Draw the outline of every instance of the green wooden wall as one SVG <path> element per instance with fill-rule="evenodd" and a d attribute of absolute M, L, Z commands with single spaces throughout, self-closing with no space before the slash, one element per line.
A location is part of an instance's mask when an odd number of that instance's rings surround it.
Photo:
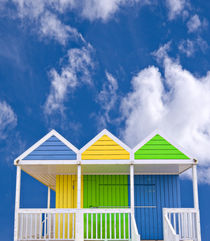
<path fill-rule="evenodd" d="M 84 190 L 83 207 L 86 208 L 128 208 L 128 175 L 84 175 L 83 184 L 84 182 Z M 114 235 L 113 228 L 112 227 L 110 231 L 110 216 L 108 215 L 106 223 L 107 227 L 107 239 Z M 116 221 L 116 226 L 119 227 L 119 222 L 121 222 L 121 234 L 123 238 L 124 233 L 123 216 L 118 215 Z M 88 227 L 89 225 L 88 234 L 89 238 L 91 238 L 91 232 L 90 228 L 91 220 L 90 214 L 88 218 L 85 214 L 84 219 L 84 226 L 85 228 L 88 220 Z M 105 217 L 103 214 L 102 219 L 102 238 L 105 239 Z M 96 238 L 96 215 L 94 215 L 93 218 L 93 237 Z M 101 232 L 100 227 L 101 227 L 99 214 L 97 217 L 97 221 L 98 231 L 97 229 L 98 236 L 97 238 L 100 238 Z M 114 218 L 111 214 L 111 226 L 114 227 Z M 128 238 L 128 231 L 127 227 L 125 231 L 126 235 L 125 239 Z M 87 235 L 87 231 L 84 227 L 84 237 L 88 236 Z M 128 222 L 128 217 L 126 213 L 126 225 Z M 119 238 L 119 228 L 117 231 L 117 238 Z"/>
<path fill-rule="evenodd" d="M 191 159 L 188 157 L 175 147 L 166 140 L 161 136 L 157 134 L 145 144 L 138 150 L 135 152 L 134 157 L 136 159 Z"/>

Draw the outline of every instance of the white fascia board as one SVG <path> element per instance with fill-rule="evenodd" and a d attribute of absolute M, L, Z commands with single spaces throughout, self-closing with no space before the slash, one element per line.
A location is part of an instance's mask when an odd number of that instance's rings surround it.
<path fill-rule="evenodd" d="M 110 165 L 110 164 L 114 165 L 118 164 L 119 165 L 127 165 L 131 164 L 131 161 L 129 160 L 81 160 L 81 164 L 84 165 Z"/>
<path fill-rule="evenodd" d="M 193 160 L 194 158 L 192 154 L 193 153 L 189 153 L 191 152 L 185 150 L 183 147 L 176 143 L 172 140 L 161 130 L 159 130 L 157 134 L 158 134 L 164 138 L 165 139 L 171 144 L 184 154 L 188 157 Z"/>
<path fill-rule="evenodd" d="M 139 165 L 143 164 L 143 165 L 147 164 L 145 165 L 161 165 L 163 164 L 172 165 L 176 164 L 181 165 L 187 165 L 191 164 L 189 165 L 195 164 L 194 160 L 192 159 L 135 159 L 134 162 L 134 166 L 135 164 Z"/>
<path fill-rule="evenodd" d="M 24 165 L 22 166 L 27 165 L 76 165 L 80 163 L 76 160 L 20 160 L 17 165 L 21 165 L 19 166 Z"/>
<path fill-rule="evenodd" d="M 92 145 L 99 139 L 104 135 L 107 135 L 108 136 L 114 141 L 122 147 L 127 151 L 130 153 L 131 153 L 131 148 L 129 147 L 115 136 L 106 129 L 105 129 L 102 131 L 92 139 L 84 146 L 79 150 L 80 154 L 81 154 Z"/>
<path fill-rule="evenodd" d="M 182 165 L 196 164 L 195 163 L 193 160 L 189 159 L 143 159 L 139 160 L 133 160 L 135 161 L 131 163 L 131 161 L 129 160 L 81 160 L 81 162 L 77 160 L 23 160 L 19 161 L 18 165 L 66 165 L 79 165 L 77 164 L 86 165 L 108 165 L 113 164 L 113 165 L 117 164 L 124 165 L 134 164 L 141 165 L 139 164 L 146 165 L 160 165 L 164 164 L 171 165 L 177 164 Z"/>
<path fill-rule="evenodd" d="M 38 147 L 42 144 L 48 139 L 52 136 L 54 135 L 55 136 L 67 146 L 71 149 L 77 154 L 78 154 L 79 150 L 68 141 L 56 131 L 55 130 L 51 130 L 51 131 L 38 141 L 24 152 L 14 160 L 14 164 L 17 165 L 17 161 L 19 161 L 23 159 Z"/>
<path fill-rule="evenodd" d="M 139 143 L 132 149 L 133 154 L 134 153 L 145 144 L 157 134 L 158 134 L 158 130 L 156 130 L 154 131 Z"/>
<path fill-rule="evenodd" d="M 54 129 L 53 131 L 54 135 L 67 146 L 77 154 L 78 154 L 79 150 L 78 148 L 77 148 L 66 139 L 56 131 Z"/>
<path fill-rule="evenodd" d="M 183 147 L 175 143 L 174 142 L 174 141 L 169 138 L 162 130 L 157 129 L 155 130 L 142 141 L 134 147 L 132 151 L 133 151 L 133 154 L 145 144 L 150 140 L 156 135 L 158 134 L 171 144 L 179 150 L 184 154 L 191 159 L 193 159 L 193 155 L 188 152 L 185 151 Z"/>

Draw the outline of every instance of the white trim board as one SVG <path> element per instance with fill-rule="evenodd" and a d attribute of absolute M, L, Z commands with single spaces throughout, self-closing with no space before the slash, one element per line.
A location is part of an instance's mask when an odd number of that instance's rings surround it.
<path fill-rule="evenodd" d="M 28 165 L 80 165 L 78 164 L 85 165 L 132 165 L 130 164 L 139 165 L 144 164 L 151 165 L 160 165 L 164 164 L 171 165 L 175 164 L 184 165 L 188 164 L 186 165 L 198 164 L 191 159 L 143 159 L 139 160 L 135 159 L 134 161 L 128 160 L 80 160 L 82 161 L 74 160 L 20 160 L 17 165 L 23 166 Z"/>
<path fill-rule="evenodd" d="M 107 135 L 109 137 L 118 144 L 131 154 L 131 148 L 129 147 L 119 139 L 111 133 L 106 129 L 105 129 L 102 131 L 92 139 L 84 146 L 79 150 L 80 155 L 81 154 L 87 149 L 91 146 L 99 139 L 104 135 Z"/>
<path fill-rule="evenodd" d="M 80 163 L 76 160 L 20 160 L 17 165 L 23 166 L 26 165 L 77 165 Z"/>
<path fill-rule="evenodd" d="M 174 141 L 169 138 L 162 130 L 157 129 L 155 130 L 143 140 L 132 149 L 133 154 L 138 150 L 145 144 L 150 140 L 156 135 L 158 134 L 162 137 L 172 145 L 180 151 L 185 155 L 191 159 L 193 159 L 193 155 L 185 150 L 184 149 L 183 147 L 175 143 L 174 142 Z"/>
<path fill-rule="evenodd" d="M 130 165 L 131 163 L 131 161 L 129 160 L 81 160 L 81 165 L 111 165 L 109 164 L 115 165 L 119 164 L 120 165 Z"/>
<path fill-rule="evenodd" d="M 51 131 L 38 141 L 24 152 L 14 160 L 14 164 L 17 165 L 19 161 L 21 161 L 23 159 L 38 147 L 42 144 L 48 139 L 52 136 L 54 135 L 55 136 L 68 147 L 77 154 L 78 154 L 79 150 L 66 139 L 62 136 L 56 131 L 55 130 L 51 130 Z M 56 161 L 55 159 L 54 162 Z"/>
<path fill-rule="evenodd" d="M 189 159 L 135 159 L 133 163 L 135 166 L 135 164 L 138 165 L 144 164 L 145 166 L 145 164 L 152 165 L 160 165 L 164 164 L 171 165 L 175 164 L 182 165 L 188 165 L 197 164 L 193 161 L 195 160 Z"/>

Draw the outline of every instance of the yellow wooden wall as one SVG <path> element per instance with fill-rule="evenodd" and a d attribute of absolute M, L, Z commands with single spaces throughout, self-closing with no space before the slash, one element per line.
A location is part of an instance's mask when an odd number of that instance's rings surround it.
<path fill-rule="evenodd" d="M 56 175 L 56 208 L 77 208 L 77 176 L 75 175 Z M 83 175 L 81 178 L 81 209 L 83 206 Z"/>
<path fill-rule="evenodd" d="M 105 135 L 103 135 L 103 136 L 96 141 L 96 142 L 83 152 L 81 156 L 82 160 L 114 160 L 112 159 L 119 160 L 123 159 L 128 160 L 130 157 L 130 155 L 128 151 L 127 151 L 117 143 L 110 138 L 109 136 Z"/>
<path fill-rule="evenodd" d="M 77 208 L 77 176 L 75 175 L 56 175 L 56 208 Z M 55 235 L 56 239 L 63 239 L 63 238 L 67 239 L 68 237 L 68 228 L 71 232 L 69 234 L 71 238 L 72 234 L 72 228 L 74 228 L 74 232 L 75 230 L 75 223 L 73 222 L 73 218 L 74 218 L 73 214 L 70 214 L 69 223 L 69 228 L 68 226 L 68 218 L 67 214 L 61 214 L 60 217 L 60 226 L 58 221 L 59 219 L 58 214 L 56 214 L 56 220 Z M 83 175 L 81 178 L 81 208 L 83 208 Z M 58 227 L 60 230 L 60 236 L 59 234 Z M 63 230 L 63 225 L 65 225 L 65 227 Z M 71 226 L 73 226 L 74 223 L 74 227 Z"/>

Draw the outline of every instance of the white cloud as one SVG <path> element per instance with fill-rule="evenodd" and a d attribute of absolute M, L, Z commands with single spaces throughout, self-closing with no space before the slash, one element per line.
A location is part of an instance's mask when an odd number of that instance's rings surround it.
<path fill-rule="evenodd" d="M 122 109 L 122 113 L 126 120 L 125 122 L 126 124 L 125 130 L 123 132 L 123 137 L 127 143 L 132 146 L 136 145 L 142 138 L 155 128 L 156 123 L 159 123 L 162 118 L 166 113 L 162 99 L 164 90 L 162 82 L 161 75 L 158 69 L 153 66 L 151 66 L 139 72 L 132 80 L 133 91 L 123 98 L 121 107 Z"/>
<path fill-rule="evenodd" d="M 193 56 L 196 51 L 201 50 L 204 54 L 205 52 L 208 47 L 208 43 L 200 37 L 196 38 L 198 39 L 192 40 L 188 39 L 186 40 L 182 40 L 179 44 L 178 48 L 182 53 L 186 54 L 187 57 L 189 57 Z"/>
<path fill-rule="evenodd" d="M 48 0 L 48 3 L 52 6 L 50 7 L 54 8 L 61 13 L 63 13 L 73 9 L 77 7 L 76 6 L 78 2 L 79 1 L 73 0 L 58 0 L 50 1 Z"/>
<path fill-rule="evenodd" d="M 41 38 L 46 37 L 51 38 L 57 41 L 64 46 L 69 38 L 81 39 L 83 41 L 82 35 L 74 28 L 62 22 L 59 18 L 58 10 L 65 11 L 69 10 L 70 6 L 74 7 L 73 1 L 58 0 L 53 2 L 48 0 L 35 0 L 37 1 L 29 0 L 13 0 L 16 6 L 18 15 L 21 18 L 28 18 L 31 25 L 33 22 L 32 28 L 36 28 Z"/>
<path fill-rule="evenodd" d="M 5 139 L 7 137 L 8 133 L 8 131 L 12 129 L 16 126 L 17 122 L 17 118 L 15 114 L 10 105 L 9 105 L 4 101 L 0 101 L 0 139 Z"/>
<path fill-rule="evenodd" d="M 210 150 L 209 146 L 210 140 L 210 71 L 203 77 L 196 77 L 189 71 L 183 68 L 179 63 L 165 55 L 163 60 L 164 66 L 164 76 L 157 67 L 151 66 L 139 72 L 132 80 L 132 84 L 133 90 L 123 99 L 121 107 L 122 113 L 125 119 L 125 128 L 122 132 L 122 136 L 129 145 L 134 146 L 141 140 L 157 128 L 164 130 L 172 139 L 194 155 L 200 161 L 202 174 L 205 174 L 201 181 L 210 183 L 209 169 L 210 163 Z"/>
<path fill-rule="evenodd" d="M 182 40 L 179 45 L 178 47 L 181 52 L 187 55 L 187 57 L 189 57 L 193 55 L 195 51 L 195 45 L 194 41 L 188 39 L 186 40 Z"/>
<path fill-rule="evenodd" d="M 24 26 L 29 23 L 32 30 L 36 30 L 42 40 L 45 37 L 58 41 L 60 44 L 65 45 L 69 39 L 82 40 L 80 41 L 85 42 L 83 37 L 76 29 L 65 23 L 61 18 L 66 14 L 72 13 L 74 10 L 78 15 L 91 21 L 101 19 L 99 20 L 106 21 L 112 17 L 119 10 L 121 6 L 131 6 L 136 3 L 141 5 L 150 4 L 152 0 L 108 0 L 104 1 L 92 0 L 83 0 L 79 1 L 73 0 L 57 0 L 53 1 L 49 0 L 12 0 L 16 7 L 17 12 L 17 16 L 22 19 L 27 19 L 30 21 L 23 21 Z"/>
<path fill-rule="evenodd" d="M 198 15 L 196 13 L 195 15 L 191 17 L 189 21 L 187 22 L 188 32 L 194 32 L 198 30 L 202 25 L 202 24 Z"/>
<path fill-rule="evenodd" d="M 46 37 L 48 37 L 56 40 L 63 45 L 65 45 L 68 39 L 73 37 L 74 38 L 80 38 L 81 36 L 76 29 L 64 24 L 58 19 L 56 15 L 49 12 L 47 12 L 41 16 L 40 23 L 40 32 L 41 36 Z"/>
<path fill-rule="evenodd" d="M 109 123 L 114 120 L 110 118 L 110 113 L 114 108 L 119 97 L 117 94 L 118 87 L 118 83 L 116 79 L 108 72 L 106 72 L 107 83 L 106 81 L 103 85 L 103 87 L 101 91 L 100 91 L 98 95 L 97 102 L 101 105 L 102 111 L 102 112 L 99 116 L 99 124 L 101 128 L 102 128 L 106 127 L 107 123 Z"/>
<path fill-rule="evenodd" d="M 167 54 L 167 53 L 170 49 L 171 45 L 171 41 L 169 41 L 169 42 L 161 46 L 160 47 L 158 50 L 153 52 L 152 55 L 155 56 L 156 59 L 160 64 L 164 58 Z"/>
<path fill-rule="evenodd" d="M 17 12 L 19 17 L 22 18 L 27 17 L 32 19 L 36 19 L 40 17 L 40 15 L 44 13 L 46 6 L 46 0 L 35 0 L 37 1 L 29 0 L 13 0 L 17 8 Z"/>
<path fill-rule="evenodd" d="M 89 45 L 80 49 L 76 48 L 68 50 L 68 62 L 66 66 L 62 67 L 60 75 L 54 68 L 50 70 L 50 75 L 51 83 L 50 92 L 47 98 L 46 102 L 44 106 L 44 110 L 47 115 L 49 115 L 55 112 L 59 112 L 63 113 L 64 109 L 64 102 L 67 97 L 69 92 L 73 91 L 82 84 L 92 84 L 90 72 L 89 70 L 93 68 L 94 64 L 91 58 L 92 47 Z"/>
<path fill-rule="evenodd" d="M 186 14 L 185 11 L 186 11 L 185 7 L 186 9 L 187 4 L 186 0 L 166 0 L 166 4 L 168 8 L 169 12 L 169 19 L 171 20 L 175 18 L 177 16 L 181 14 Z"/>
<path fill-rule="evenodd" d="M 136 3 L 143 5 L 150 4 L 151 2 L 151 0 L 108 0 L 104 1 L 92 0 L 84 0 L 80 6 L 82 6 L 82 16 L 90 20 L 100 19 L 103 21 L 105 21 L 109 19 L 119 10 L 121 6 L 131 6 Z"/>
<path fill-rule="evenodd" d="M 201 184 L 202 183 L 210 184 L 210 168 L 209 166 L 207 167 L 199 168 L 198 173 L 198 180 Z"/>
<path fill-rule="evenodd" d="M 6 4 L 9 2 L 6 0 L 0 0 L 0 10 L 3 11 L 5 10 Z"/>
<path fill-rule="evenodd" d="M 199 37 L 198 37 L 196 41 L 197 45 L 202 51 L 203 52 L 205 53 L 206 49 L 209 47 L 208 44 L 203 38 Z"/>
<path fill-rule="evenodd" d="M 103 1 L 93 0 L 83 1 L 84 7 L 83 5 L 82 15 L 86 18 L 91 19 L 89 20 L 99 19 L 106 20 L 112 16 L 118 9 L 120 5 L 120 4 L 124 4 L 127 1 L 125 0 L 111 0 Z"/>
<path fill-rule="evenodd" d="M 57 0 L 53 1 L 47 0 L 35 0 L 37 1 L 29 0 L 13 0 L 16 4 L 18 8 L 19 16 L 26 16 L 30 18 L 37 18 L 45 12 L 50 10 L 54 12 L 63 13 L 68 13 L 73 10 L 77 11 L 79 15 L 89 20 L 95 20 L 99 19 L 105 21 L 109 19 L 119 10 L 121 6 L 131 6 L 136 3 L 141 5 L 150 4 L 152 0 L 108 0 L 104 1 L 92 0 L 83 0 L 79 1 L 73 0 Z"/>

